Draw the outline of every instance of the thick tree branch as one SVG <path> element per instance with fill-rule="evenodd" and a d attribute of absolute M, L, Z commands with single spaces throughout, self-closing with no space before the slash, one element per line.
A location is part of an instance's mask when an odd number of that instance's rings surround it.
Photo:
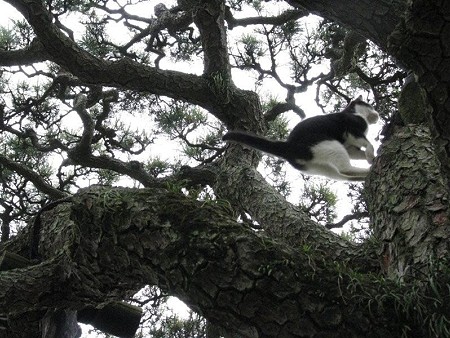
<path fill-rule="evenodd" d="M 131 161 L 127 162 L 103 155 L 97 156 L 81 151 L 77 148 L 68 151 L 69 160 L 68 164 L 75 164 L 92 168 L 105 169 L 124 175 L 136 180 L 144 186 L 147 187 L 157 184 L 155 178 L 146 171 L 141 163 L 137 161 Z"/>
<path fill-rule="evenodd" d="M 146 284 L 154 284 L 179 297 L 210 320 L 220 322 L 226 327 L 247 337 L 301 337 L 320 333 L 324 336 L 339 332 L 354 336 L 367 336 L 373 325 L 381 325 L 398 335 L 405 324 L 415 327 L 413 320 L 408 319 L 408 309 L 403 308 L 392 293 L 405 292 L 406 287 L 360 273 L 355 286 L 354 273 L 348 268 L 303 247 L 293 249 L 234 221 L 229 209 L 217 202 L 207 203 L 162 190 L 114 189 L 108 187 L 85 190 L 75 196 L 72 208 L 56 207 L 43 218 L 43 230 L 47 235 L 40 240 L 45 261 L 39 265 L 0 275 L 2 285 L 8 285 L 7 278 L 22 281 L 7 289 L 0 289 L 0 299 L 9 312 L 19 315 L 28 308 L 16 300 L 23 299 L 35 309 L 45 309 L 48 300 L 53 308 L 63 309 L 69 306 L 78 310 L 84 304 L 102 304 L 118 299 Z M 386 294 L 374 305 L 374 295 Z M 23 235 L 14 240 L 23 241 Z M 53 281 L 49 283 L 49 276 L 53 276 Z M 355 303 L 355 296 L 361 301 Z"/>
<path fill-rule="evenodd" d="M 0 66 L 12 66 L 27 65 L 48 60 L 50 57 L 45 48 L 37 39 L 34 39 L 28 47 L 24 49 L 18 50 L 12 50 L 6 51 L 4 50 L 0 50 Z"/>
<path fill-rule="evenodd" d="M 406 8 L 406 0 L 379 0 L 375 1 L 367 0 L 362 1 L 358 0 L 349 0 L 337 2 L 333 0 L 285 0 L 292 6 L 301 10 L 308 10 L 309 13 L 316 14 L 323 17 L 342 24 L 351 28 L 375 43 L 382 49 L 387 50 L 388 40 L 389 36 L 395 29 L 397 24 L 399 24 Z"/>
<path fill-rule="evenodd" d="M 0 294 L 0 302 L 3 304 L 8 304 L 8 306 L 0 310 L 1 315 L 7 314 L 12 317 L 18 316 L 27 312 L 38 311 L 46 311 L 46 309 L 52 308 L 51 303 L 53 301 L 63 302 L 69 292 L 67 281 L 73 271 L 67 259 L 64 255 L 59 255 L 50 260 L 29 267 L 0 272 L 0 283 L 2 287 Z M 43 295 L 53 288 L 53 291 L 45 297 L 48 301 L 42 302 Z M 54 276 L 50 281 L 47 276 Z M 4 312 L 7 308 L 7 313 Z"/>
<path fill-rule="evenodd" d="M 379 262 L 373 249 L 369 251 L 344 239 L 336 234 L 312 221 L 309 217 L 298 208 L 288 202 L 266 182 L 264 178 L 255 168 L 244 166 L 243 158 L 248 158 L 248 154 L 242 155 L 241 151 L 248 152 L 236 145 L 237 149 L 230 145 L 222 164 L 226 169 L 218 174 L 218 179 L 214 189 L 218 196 L 229 201 L 237 209 L 249 213 L 253 220 L 256 220 L 268 235 L 293 247 L 309 246 L 313 248 L 316 253 L 337 261 L 350 261 L 355 269 L 379 271 Z"/>

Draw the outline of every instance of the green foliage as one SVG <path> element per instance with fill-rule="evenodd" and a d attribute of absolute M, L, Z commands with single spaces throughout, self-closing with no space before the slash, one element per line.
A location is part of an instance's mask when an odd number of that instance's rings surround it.
<path fill-rule="evenodd" d="M 236 10 L 241 11 L 244 7 L 249 6 L 253 8 L 258 11 L 262 9 L 262 4 L 263 4 L 261 0 L 229 0 L 228 3 L 228 5 L 232 8 Z"/>
<path fill-rule="evenodd" d="M 182 319 L 175 315 L 168 316 L 164 318 L 161 322 L 161 327 L 152 329 L 150 331 L 151 337 L 156 338 L 182 338 L 189 337 L 202 338 L 206 338 L 206 323 L 204 319 L 196 314 L 190 311 L 188 319 Z"/>
<path fill-rule="evenodd" d="M 299 206 L 301 210 L 308 214 L 314 221 L 323 225 L 333 223 L 336 217 L 336 211 L 337 195 L 330 187 L 328 181 L 318 180 L 314 180 L 310 178 L 305 179 L 304 189 L 300 197 Z"/>
<path fill-rule="evenodd" d="M 103 169 L 98 169 L 96 173 L 97 175 L 96 180 L 98 183 L 96 184 L 107 186 L 112 186 L 113 184 L 118 182 L 121 176 L 117 173 L 111 170 Z"/>
<path fill-rule="evenodd" d="M 390 323 L 398 326 L 403 333 L 402 337 L 420 336 L 425 337 L 448 337 L 450 332 L 450 321 L 448 317 L 450 309 L 449 305 L 450 275 L 449 262 L 447 258 L 442 259 L 430 258 L 429 264 L 426 268 L 430 278 L 424 281 L 422 278 L 405 281 L 400 279 L 393 280 L 383 276 L 357 272 L 349 268 L 345 263 L 335 262 L 335 268 L 339 275 L 338 283 L 342 300 L 347 304 L 363 304 L 376 322 L 380 318 L 377 313 L 384 313 L 383 320 L 387 321 L 390 317 L 385 315 L 390 312 L 392 317 L 397 319 L 395 323 Z M 343 289 L 341 285 L 347 285 Z"/>
<path fill-rule="evenodd" d="M 243 62 L 243 65 L 247 67 L 254 64 L 254 63 L 258 62 L 259 58 L 265 55 L 265 50 L 263 47 L 263 43 L 255 36 L 250 34 L 246 34 L 242 36 L 239 42 L 243 44 L 244 53 L 241 56 L 241 62 Z"/>
<path fill-rule="evenodd" d="M 169 162 L 165 161 L 158 157 L 157 157 L 150 159 L 145 165 L 145 170 L 150 173 L 153 177 L 157 178 L 158 177 L 164 176 L 170 172 L 172 167 L 172 166 Z"/>
<path fill-rule="evenodd" d="M 279 36 L 280 39 L 285 40 L 291 40 L 298 34 L 303 32 L 304 30 L 302 26 L 298 20 L 291 20 L 278 27 L 277 25 L 277 30 L 276 32 Z"/>
<path fill-rule="evenodd" d="M 220 139 L 223 132 L 223 127 L 218 122 L 213 120 L 205 114 L 205 112 L 198 108 L 187 104 L 175 103 L 156 113 L 155 120 L 157 127 L 156 134 L 166 133 L 172 140 L 178 140 L 182 146 L 184 155 L 191 159 L 201 162 L 209 162 L 216 157 L 221 148 L 220 145 Z"/>
<path fill-rule="evenodd" d="M 82 10 L 87 8 L 92 1 L 92 0 L 86 1 L 88 0 L 47 0 L 46 2 L 49 8 L 50 9 L 54 12 L 58 13 L 59 14 L 66 13 L 72 11 Z M 96 1 L 93 2 L 101 2 L 98 0 Z"/>
<path fill-rule="evenodd" d="M 180 136 L 185 136 L 196 129 L 207 121 L 206 115 L 198 108 L 181 103 L 182 104 L 174 102 L 167 110 L 163 110 L 157 113 L 155 120 L 162 132 L 169 134 L 172 138 L 176 138 Z"/>
<path fill-rule="evenodd" d="M 0 192 L 1 209 L 0 214 L 2 218 L 2 240 L 6 236 L 14 234 L 24 226 L 25 222 L 29 221 L 31 214 L 40 208 L 47 200 L 47 196 L 41 192 L 25 177 L 18 171 L 0 164 L 0 183 L 1 187 Z M 27 142 L 22 142 L 11 137 L 5 137 L 0 141 L 1 156 L 20 164 L 26 163 L 28 167 L 30 167 L 39 175 L 41 179 L 47 182 L 51 182 L 51 176 L 54 172 L 54 168 L 50 165 L 48 156 L 39 152 Z"/>
<path fill-rule="evenodd" d="M 13 20 L 14 25 L 13 29 L 15 33 L 20 39 L 19 43 L 18 41 L 18 45 L 22 48 L 24 48 L 30 44 L 35 37 L 34 31 L 33 30 L 26 20 Z"/>
<path fill-rule="evenodd" d="M 279 193 L 286 197 L 289 196 L 292 191 L 292 187 L 290 182 L 286 178 L 285 161 L 279 158 L 272 156 L 263 156 L 263 162 L 265 169 L 270 172 L 267 178 Z M 267 137 L 273 139 L 285 139 L 289 132 L 288 127 L 288 121 L 284 116 L 279 116 L 273 120 L 268 123 L 268 128 Z M 270 107 L 271 102 L 267 103 Z"/>
<path fill-rule="evenodd" d="M 333 77 L 323 83 L 326 87 L 321 94 L 328 107 L 333 102 L 332 98 L 338 96 L 349 98 L 356 97 L 362 90 L 372 95 L 376 103 L 376 108 L 384 122 L 391 118 L 392 108 L 396 104 L 406 73 L 398 68 L 395 60 L 383 52 L 372 43 L 367 41 L 353 32 L 349 31 L 335 23 L 324 20 L 320 24 L 319 29 L 314 36 L 319 45 L 323 48 L 323 56 L 329 59 L 334 73 Z M 336 102 L 333 111 L 341 109 L 348 102 Z"/>
<path fill-rule="evenodd" d="M 19 40 L 15 32 L 11 29 L 7 29 L 3 27 L 0 27 L 0 49 L 3 50 L 11 50 L 15 49 L 19 42 Z"/>
<path fill-rule="evenodd" d="M 277 118 L 273 120 L 268 123 L 268 131 L 267 135 L 269 138 L 278 139 L 282 139 L 280 140 L 286 139 L 290 131 L 288 127 L 289 122 L 287 118 L 282 116 L 278 116 Z"/>
<path fill-rule="evenodd" d="M 33 31 L 29 24 L 24 20 L 12 20 L 12 28 L 0 27 L 0 50 L 13 50 L 19 48 L 23 48 L 27 46 L 31 42 L 34 37 Z"/>
<path fill-rule="evenodd" d="M 95 11 L 93 11 L 89 14 L 88 21 L 84 23 L 86 29 L 84 34 L 80 42 L 80 46 L 81 46 L 93 54 L 99 57 L 108 57 L 108 54 L 113 53 L 113 48 L 108 44 L 109 38 L 106 32 L 106 27 L 107 21 L 103 20 L 97 15 Z"/>
<path fill-rule="evenodd" d="M 218 73 L 213 73 L 215 74 L 211 74 L 209 86 L 212 91 L 216 96 L 223 104 L 227 104 L 229 103 L 230 91 L 230 80 L 226 74 Z"/>
<path fill-rule="evenodd" d="M 177 43 L 174 44 L 170 49 L 170 54 L 171 58 L 174 62 L 183 61 L 194 61 L 196 54 L 197 56 L 201 49 L 201 40 L 197 37 L 193 37 L 193 30 L 188 30 L 181 32 L 177 35 L 176 39 Z"/>

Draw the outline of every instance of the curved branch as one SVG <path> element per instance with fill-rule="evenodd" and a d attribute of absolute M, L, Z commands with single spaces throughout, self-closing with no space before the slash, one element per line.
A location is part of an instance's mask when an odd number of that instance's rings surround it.
<path fill-rule="evenodd" d="M 125 175 L 140 182 L 145 187 L 158 185 L 158 181 L 145 170 L 143 164 L 137 161 L 132 161 L 126 162 L 103 155 L 97 156 L 90 154 L 74 151 L 68 151 L 68 155 L 70 160 L 69 164 L 75 164 L 85 166 L 92 168 L 104 169 L 113 171 L 122 175 Z"/>
<path fill-rule="evenodd" d="M 5 156 L 0 154 L 0 164 L 17 173 L 32 182 L 35 187 L 40 191 L 53 199 L 60 199 L 66 197 L 68 194 L 55 188 L 45 181 L 43 177 L 37 173 L 33 171 L 24 165 L 20 164 L 9 159 Z"/>
<path fill-rule="evenodd" d="M 344 224 L 352 220 L 359 220 L 364 217 L 369 217 L 369 213 L 367 212 L 358 212 L 356 213 L 350 214 L 343 217 L 339 222 L 335 223 L 330 223 L 325 225 L 326 229 L 342 228 Z"/>
<path fill-rule="evenodd" d="M 73 101 L 74 109 L 78 114 L 82 122 L 83 126 L 83 130 L 81 138 L 79 142 L 70 152 L 72 153 L 76 153 L 80 156 L 87 155 L 91 155 L 91 147 L 94 131 L 95 124 L 93 120 L 89 114 L 86 108 L 87 100 L 87 96 L 83 94 L 79 94 Z"/>
<path fill-rule="evenodd" d="M 377 259 L 371 260 L 376 255 L 372 252 L 362 252 L 360 247 L 346 240 L 322 226 L 319 226 L 297 207 L 291 204 L 272 187 L 268 185 L 264 178 L 255 168 L 245 165 L 245 159 L 249 154 L 242 155 L 245 150 L 240 146 L 230 145 L 221 165 L 226 166 L 226 169 L 217 174 L 217 181 L 214 190 L 218 197 L 225 199 L 238 209 L 249 213 L 253 219 L 257 221 L 271 238 L 275 238 L 293 247 L 310 246 L 325 256 L 336 261 L 350 261 L 355 262 L 355 267 L 360 264 L 359 268 L 364 269 L 370 268 L 375 271 L 380 268 Z M 360 256 L 365 256 L 364 262 L 358 261 Z"/>
<path fill-rule="evenodd" d="M 264 117 L 266 121 L 272 121 L 281 114 L 291 110 L 301 117 L 302 119 L 306 117 L 306 115 L 304 111 L 293 102 L 285 102 L 283 103 L 279 103 L 277 104 L 264 114 Z"/>

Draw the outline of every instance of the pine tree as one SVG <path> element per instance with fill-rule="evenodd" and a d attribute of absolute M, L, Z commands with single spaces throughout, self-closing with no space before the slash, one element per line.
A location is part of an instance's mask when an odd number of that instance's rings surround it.
<path fill-rule="evenodd" d="M 450 7 L 447 1 L 407 0 L 361 2 L 356 0 L 225 1 L 181 0 L 176 2 L 85 0 L 3 0 L 18 11 L 21 17 L 0 29 L 0 147 L 0 208 L 1 230 L 0 255 L 0 337 L 79 337 L 79 322 L 86 322 L 106 333 L 128 338 L 134 335 L 236 337 L 450 337 L 449 267 L 450 87 Z M 317 107 L 324 113 L 340 110 L 355 94 L 362 91 L 380 112 L 384 125 L 380 138 L 382 143 L 366 182 L 347 191 L 355 205 L 349 218 L 364 225 L 365 237 L 356 241 L 327 229 L 343 223 L 334 218 L 335 194 L 324 185 L 305 186 L 306 198 L 289 203 L 291 192 L 306 183 L 299 174 L 289 183 L 284 163 L 238 145 L 225 145 L 220 139 L 226 130 L 241 129 L 282 139 L 290 128 L 287 121 L 311 116 L 304 104 L 306 90 L 315 91 Z M 188 321 L 162 316 L 164 297 L 177 296 L 195 312 Z M 250 91 L 243 74 L 253 79 Z M 142 295 L 144 286 L 151 286 L 153 291 Z"/>

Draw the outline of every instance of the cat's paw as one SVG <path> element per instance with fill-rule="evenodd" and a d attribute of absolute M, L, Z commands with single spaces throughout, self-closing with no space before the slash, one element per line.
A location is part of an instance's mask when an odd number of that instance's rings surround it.
<path fill-rule="evenodd" d="M 372 164 L 375 157 L 374 151 L 374 147 L 369 143 L 365 150 L 365 155 L 366 159 L 370 165 L 371 164 Z"/>
<path fill-rule="evenodd" d="M 373 153 L 366 153 L 366 159 L 369 164 L 372 164 L 374 160 L 375 157 Z"/>

